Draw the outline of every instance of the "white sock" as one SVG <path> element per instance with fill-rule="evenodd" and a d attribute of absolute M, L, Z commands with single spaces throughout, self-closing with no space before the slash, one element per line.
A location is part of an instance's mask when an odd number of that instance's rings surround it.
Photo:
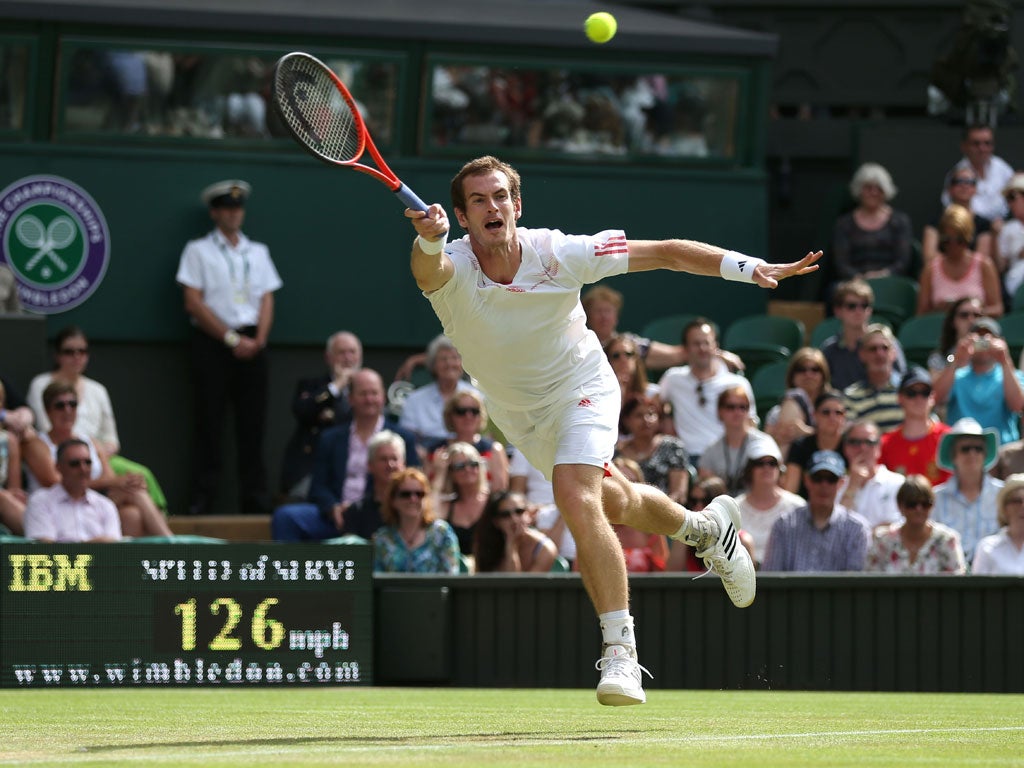
<path fill-rule="evenodd" d="M 620 645 L 635 648 L 634 624 L 633 618 L 627 609 L 600 614 L 599 619 L 604 645 Z"/>

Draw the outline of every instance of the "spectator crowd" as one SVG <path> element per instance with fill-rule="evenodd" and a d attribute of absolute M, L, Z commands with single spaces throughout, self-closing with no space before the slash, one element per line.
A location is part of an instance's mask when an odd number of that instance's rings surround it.
<path fill-rule="evenodd" d="M 855 206 L 837 220 L 831 257 L 835 280 L 827 287 L 836 332 L 817 347 L 793 349 L 778 402 L 760 401 L 741 355 L 721 348 L 714 319 L 694 317 L 673 345 L 617 329 L 623 296 L 605 285 L 592 286 L 582 299 L 589 326 L 602 343 L 623 395 L 615 463 L 634 482 L 656 485 L 681 504 L 698 510 L 720 493 L 737 497 L 745 523 L 740 539 L 762 571 L 868 571 L 921 574 L 1024 573 L 1024 446 L 1020 432 L 1024 378 L 999 319 L 1024 307 L 1015 295 L 1024 277 L 1024 177 L 995 155 L 993 130 L 977 125 L 964 130 L 961 159 L 946 176 L 936 216 L 923 230 L 918 250 L 909 218 L 890 204 L 897 190 L 886 168 L 869 162 L 857 170 L 850 185 Z M 185 246 L 177 276 L 192 325 L 197 412 L 191 514 L 208 513 L 222 471 L 221 442 L 225 412 L 235 408 L 242 511 L 272 514 L 272 534 L 277 541 L 372 541 L 377 570 L 439 573 L 572 569 L 576 550 L 544 475 L 489 429 L 486 403 L 464 370 L 458 349 L 442 334 L 400 368 L 396 383 L 425 368 L 430 382 L 397 387 L 365 364 L 358 332 L 341 330 L 327 338 L 322 373 L 298 379 L 291 406 L 295 424 L 275 488 L 262 458 L 267 402 L 268 337 L 273 323 L 273 295 L 282 285 L 267 248 L 241 232 L 250 185 L 233 179 L 211 185 L 201 194 L 215 228 Z M 114 541 L 123 537 L 170 536 L 167 504 L 156 473 L 124 455 L 108 390 L 86 374 L 91 352 L 85 331 L 69 326 L 55 335 L 55 366 L 32 379 L 25 399 L 5 379 L 0 390 L 0 522 L 10 533 L 44 541 Z M 874 319 L 877 279 L 903 275 L 920 279 L 916 314 L 942 314 L 926 366 L 904 354 L 894 322 Z M 619 525 L 616 529 L 630 571 L 703 570 L 687 547 Z M 464 88 L 471 72 L 434 88 Z"/>

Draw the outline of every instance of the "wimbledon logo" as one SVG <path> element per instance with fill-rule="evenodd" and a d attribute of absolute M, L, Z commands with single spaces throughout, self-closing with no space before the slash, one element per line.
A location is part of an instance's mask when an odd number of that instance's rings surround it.
<path fill-rule="evenodd" d="M 63 312 L 80 304 L 92 294 L 102 281 L 109 260 L 110 240 L 107 224 L 99 207 L 87 192 L 69 180 L 54 176 L 32 176 L 18 180 L 0 192 L 0 257 L 17 277 L 20 302 L 29 311 L 47 314 Z"/>

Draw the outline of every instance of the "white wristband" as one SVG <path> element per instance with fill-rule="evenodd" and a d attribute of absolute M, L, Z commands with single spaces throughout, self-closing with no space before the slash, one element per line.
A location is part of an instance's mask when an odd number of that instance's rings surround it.
<path fill-rule="evenodd" d="M 433 241 L 427 240 L 418 235 L 416 240 L 421 251 L 426 254 L 431 255 L 435 255 L 441 252 L 444 248 L 447 242 L 447 232 L 440 239 Z"/>
<path fill-rule="evenodd" d="M 759 265 L 766 263 L 763 259 L 752 257 L 733 251 L 726 251 L 723 255 L 720 267 L 721 276 L 727 280 L 750 283 L 754 283 L 753 277 L 755 268 Z"/>

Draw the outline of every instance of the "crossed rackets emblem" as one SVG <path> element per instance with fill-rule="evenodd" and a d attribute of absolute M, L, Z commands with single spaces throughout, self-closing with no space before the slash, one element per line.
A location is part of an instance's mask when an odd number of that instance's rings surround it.
<path fill-rule="evenodd" d="M 72 244 L 77 234 L 77 228 L 73 220 L 65 215 L 58 216 L 45 227 L 36 216 L 30 214 L 18 219 L 14 229 L 15 235 L 22 246 L 36 250 L 23 267 L 26 272 L 33 270 L 42 260 L 46 259 L 63 272 L 68 272 L 68 266 L 58 251 Z"/>

